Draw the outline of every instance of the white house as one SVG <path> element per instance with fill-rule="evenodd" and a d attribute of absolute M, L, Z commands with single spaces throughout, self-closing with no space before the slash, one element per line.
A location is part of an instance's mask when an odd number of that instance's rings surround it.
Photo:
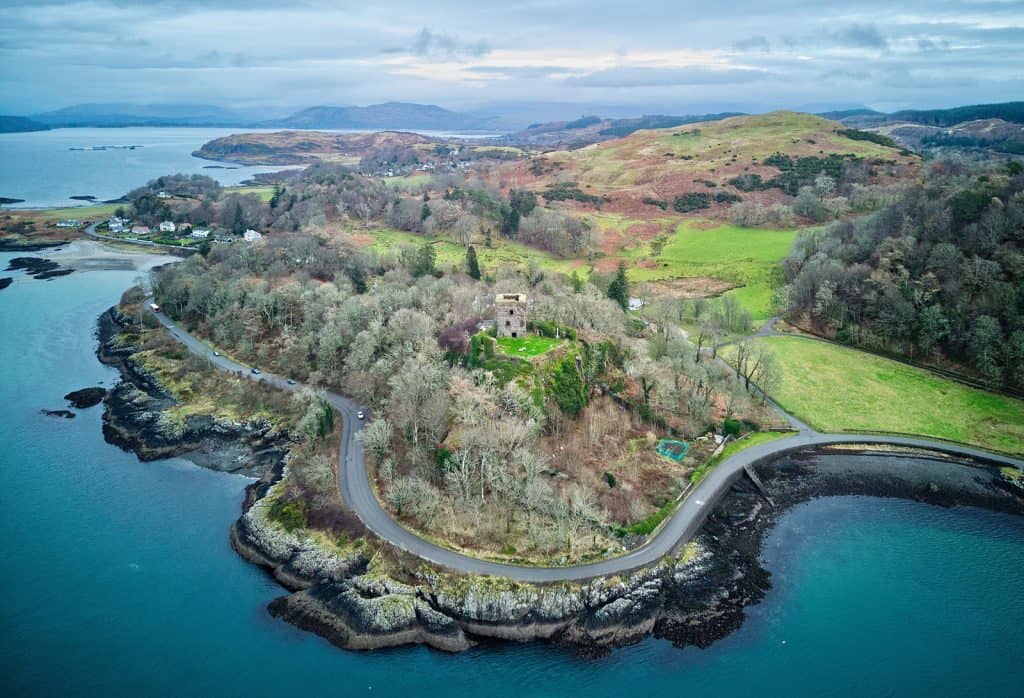
<path fill-rule="evenodd" d="M 158 198 L 163 199 L 171 198 L 171 196 L 168 192 L 164 191 L 159 191 L 157 195 Z"/>
<path fill-rule="evenodd" d="M 252 229 L 248 229 L 244 232 L 243 237 L 246 242 L 255 242 L 262 239 L 262 234 Z"/>
<path fill-rule="evenodd" d="M 201 229 L 197 228 L 192 230 L 190 234 L 190 237 L 198 239 L 206 239 L 210 234 L 210 229 Z"/>
<path fill-rule="evenodd" d="M 174 222 L 170 221 L 164 221 L 159 224 L 159 228 L 160 232 L 167 233 L 172 233 L 176 231 L 176 226 Z"/>

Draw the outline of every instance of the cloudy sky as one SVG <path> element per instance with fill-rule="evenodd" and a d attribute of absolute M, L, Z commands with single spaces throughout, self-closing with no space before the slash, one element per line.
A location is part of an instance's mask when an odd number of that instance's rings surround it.
<path fill-rule="evenodd" d="M 392 100 L 426 102 L 457 109 L 488 109 L 500 104 L 550 102 L 578 105 L 616 105 L 639 112 L 689 113 L 699 111 L 868 105 L 883 110 L 1024 99 L 1024 0 L 852 0 L 719 0 L 715 2 L 615 2 L 564 0 L 460 0 L 367 0 L 360 2 L 305 0 L 30 0 L 0 0 L 0 112 L 25 114 L 83 102 L 208 103 L 241 108 L 363 104 Z"/>

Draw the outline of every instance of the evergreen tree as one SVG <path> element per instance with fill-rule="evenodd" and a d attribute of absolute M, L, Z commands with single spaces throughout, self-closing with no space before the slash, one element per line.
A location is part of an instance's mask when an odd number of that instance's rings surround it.
<path fill-rule="evenodd" d="M 583 280 L 580 276 L 577 270 L 574 269 L 570 279 L 574 293 L 578 294 L 582 291 L 583 287 Z"/>
<path fill-rule="evenodd" d="M 276 184 L 274 187 L 273 194 L 269 202 L 269 204 L 272 209 L 276 209 L 280 203 L 285 193 L 285 188 L 280 184 Z"/>
<path fill-rule="evenodd" d="M 240 202 L 236 202 L 235 211 L 234 210 L 232 230 L 235 235 L 241 235 L 246 229 L 246 227 L 243 210 Z"/>
<path fill-rule="evenodd" d="M 620 261 L 618 267 L 615 277 L 609 286 L 607 292 L 607 296 L 618 303 L 624 310 L 628 309 L 629 303 L 629 284 L 626 275 L 624 262 Z"/>
<path fill-rule="evenodd" d="M 467 271 L 470 277 L 476 280 L 480 280 L 481 276 L 481 272 L 474 246 L 469 246 L 468 248 L 466 257 Z"/>

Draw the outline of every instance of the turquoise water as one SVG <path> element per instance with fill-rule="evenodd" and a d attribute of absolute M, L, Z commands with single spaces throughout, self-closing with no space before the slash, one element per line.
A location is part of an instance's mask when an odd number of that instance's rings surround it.
<path fill-rule="evenodd" d="M 39 415 L 39 408 L 61 408 L 63 393 L 116 377 L 93 357 L 95 318 L 136 276 L 127 272 L 78 272 L 46 283 L 21 276 L 0 295 L 0 651 L 0 695 L 280 695 L 284 691 L 350 696 L 559 695 L 859 696 L 1019 695 L 1024 670 L 1016 655 L 1024 640 L 1023 519 L 971 509 L 946 510 L 908 502 L 860 498 L 821 499 L 790 511 L 771 535 L 764 554 L 777 584 L 739 632 L 705 650 L 679 649 L 652 639 L 593 662 L 544 646 L 491 645 L 455 657 L 417 648 L 368 654 L 350 654 L 267 616 L 265 605 L 281 591 L 263 572 L 241 561 L 229 548 L 226 531 L 238 511 L 244 479 L 198 469 L 181 460 L 144 463 L 102 441 L 99 406 L 66 421 Z"/>

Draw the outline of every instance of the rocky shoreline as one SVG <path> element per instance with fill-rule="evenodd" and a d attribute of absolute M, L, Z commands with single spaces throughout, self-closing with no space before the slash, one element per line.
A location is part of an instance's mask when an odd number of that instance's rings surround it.
<path fill-rule="evenodd" d="M 173 398 L 131 358 L 134 348 L 117 344 L 116 336 L 131 322 L 112 309 L 100 321 L 100 359 L 121 369 L 123 380 L 105 397 L 104 433 L 108 440 L 149 459 L 183 454 L 201 465 L 225 470 L 223 449 L 234 455 L 240 444 L 255 458 L 267 445 L 275 455 L 241 469 L 260 478 L 247 487 L 242 516 L 230 527 L 230 543 L 243 558 L 264 568 L 290 593 L 271 602 L 268 612 L 346 649 L 367 650 L 419 643 L 448 652 L 463 651 L 483 641 L 545 642 L 573 647 L 590 657 L 653 635 L 683 646 L 705 647 L 740 628 L 747 606 L 759 602 L 771 587 L 770 573 L 758 562 L 764 536 L 788 508 L 818 496 L 859 495 L 907 498 L 942 506 L 969 505 L 1024 515 L 1024 483 L 995 466 L 922 453 L 861 451 L 835 447 L 778 456 L 755 467 L 763 490 L 746 477 L 738 481 L 718 504 L 693 542 L 656 566 L 628 574 L 584 582 L 537 585 L 439 570 L 416 559 L 403 560 L 403 574 L 383 573 L 373 564 L 383 545 L 379 542 L 341 547 L 324 542 L 320 536 L 303 531 L 287 532 L 268 516 L 282 478 L 287 477 L 287 445 L 250 425 L 226 425 L 200 421 L 171 436 L 159 428 L 159 414 Z M 385 553 L 402 559 L 403 553 L 392 550 Z"/>
<path fill-rule="evenodd" d="M 749 479 L 740 480 L 714 510 L 690 549 L 675 559 L 622 578 L 600 579 L 578 584 L 531 585 L 496 579 L 467 577 L 420 568 L 411 579 L 401 582 L 367 573 L 364 559 L 357 555 L 322 565 L 307 540 L 282 532 L 266 519 L 263 501 L 254 503 L 231 529 L 232 544 L 246 559 L 266 567 L 292 593 L 271 602 L 271 613 L 347 649 L 372 649 L 421 642 L 445 651 L 460 651 L 488 638 L 518 642 L 543 641 L 579 648 L 586 654 L 600 654 L 613 647 L 634 643 L 652 634 L 682 646 L 705 647 L 738 629 L 745 619 L 745 607 L 760 601 L 771 586 L 770 574 L 759 562 L 763 539 L 782 513 L 797 504 L 819 496 L 859 495 L 905 498 L 941 506 L 977 506 L 1024 516 L 1024 490 L 1019 479 L 1005 475 L 996 467 L 919 453 L 856 452 L 849 449 L 819 449 L 776 458 L 756 468 L 765 490 L 760 492 Z"/>
<path fill-rule="evenodd" d="M 104 397 L 103 433 L 107 441 L 135 454 L 144 461 L 183 456 L 202 467 L 257 477 L 280 467 L 288 448 L 288 436 L 263 421 L 237 422 L 221 420 L 205 415 L 189 415 L 180 423 L 171 423 L 163 418 L 165 412 L 177 404 L 173 396 L 132 357 L 138 350 L 133 345 L 120 343 L 119 338 L 125 330 L 132 327 L 133 321 L 112 308 L 100 316 L 98 327 L 99 346 L 96 353 L 100 361 L 119 369 L 122 378 Z"/>

